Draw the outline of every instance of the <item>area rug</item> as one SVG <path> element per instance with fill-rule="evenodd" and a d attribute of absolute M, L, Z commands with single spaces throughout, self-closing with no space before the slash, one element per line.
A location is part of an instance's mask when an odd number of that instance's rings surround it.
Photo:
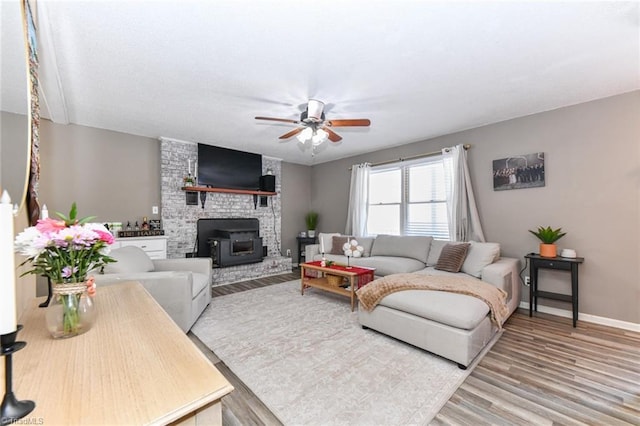
<path fill-rule="evenodd" d="M 394 425 L 428 424 L 474 367 L 462 370 L 454 363 L 371 330 L 363 330 L 357 321 L 357 312 L 351 312 L 349 299 L 314 289 L 305 290 L 304 297 L 300 293 L 300 280 L 214 298 L 192 329 L 193 333 L 222 360 L 269 408 L 286 425 Z"/>

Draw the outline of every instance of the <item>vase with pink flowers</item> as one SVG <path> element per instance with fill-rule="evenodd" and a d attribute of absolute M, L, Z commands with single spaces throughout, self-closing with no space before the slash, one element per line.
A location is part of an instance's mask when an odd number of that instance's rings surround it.
<path fill-rule="evenodd" d="M 27 228 L 16 237 L 15 244 L 16 251 L 25 256 L 26 260 L 21 265 L 28 265 L 32 267 L 23 274 L 34 274 L 46 276 L 52 283 L 52 297 L 45 316 L 48 329 L 53 338 L 64 338 L 78 335 L 90 330 L 96 316 L 92 298 L 95 293 L 95 285 L 92 277 L 88 277 L 89 273 L 115 260 L 108 256 L 110 246 L 114 241 L 113 235 L 102 224 L 89 222 L 95 217 L 77 218 L 77 204 L 73 203 L 68 216 L 56 212 L 58 219 L 48 218 L 39 220 L 35 226 Z"/>

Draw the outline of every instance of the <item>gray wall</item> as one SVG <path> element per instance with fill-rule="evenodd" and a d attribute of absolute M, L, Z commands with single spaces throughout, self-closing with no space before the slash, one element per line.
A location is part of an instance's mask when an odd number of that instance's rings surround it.
<path fill-rule="evenodd" d="M 580 312 L 640 324 L 640 120 L 640 91 L 626 94 L 486 126 L 400 147 L 314 166 L 312 173 L 312 207 L 320 212 L 324 231 L 345 231 L 349 178 L 348 166 L 365 161 L 375 162 L 428 152 L 463 143 L 470 143 L 469 162 L 481 219 L 487 240 L 501 243 L 503 255 L 522 259 L 526 253 L 538 251 L 538 240 L 526 231 L 541 226 L 561 227 L 569 233 L 558 242 L 559 247 L 573 248 L 586 259 L 580 270 Z M 492 191 L 492 160 L 535 152 L 545 152 L 546 186 L 541 188 L 500 191 Z M 568 277 L 561 272 L 542 271 L 540 277 L 545 290 L 568 292 Z M 559 302 L 543 300 L 541 304 L 568 309 L 569 305 Z"/>
<path fill-rule="evenodd" d="M 153 219 L 161 217 L 152 213 L 152 206 L 160 206 L 160 145 L 159 140 L 122 133 L 77 125 L 61 125 L 42 119 L 40 130 L 41 173 L 39 199 L 41 204 L 46 204 L 51 215 L 55 210 L 67 214 L 71 205 L 75 200 L 80 216 L 96 215 L 99 222 L 116 221 L 141 221 L 143 216 Z"/>
<path fill-rule="evenodd" d="M 28 129 L 28 123 L 27 116 L 5 112 L 0 112 L 0 189 L 7 190 L 13 202 L 20 204 L 26 191 L 27 175 L 29 166 L 28 157 L 29 148 Z"/>
<path fill-rule="evenodd" d="M 281 163 L 282 169 L 281 195 L 282 205 L 282 253 L 284 256 L 289 248 L 292 254 L 294 264 L 298 262 L 297 247 L 297 242 L 296 238 L 300 232 L 306 230 L 306 226 L 304 218 L 306 213 L 309 211 L 311 203 L 311 167 L 283 162 Z"/>

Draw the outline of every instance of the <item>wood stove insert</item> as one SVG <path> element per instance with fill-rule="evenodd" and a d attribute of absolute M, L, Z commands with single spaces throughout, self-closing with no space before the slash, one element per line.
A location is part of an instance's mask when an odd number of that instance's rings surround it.
<path fill-rule="evenodd" d="M 229 218 L 221 219 L 207 218 L 198 220 L 197 227 L 197 257 L 212 257 L 214 268 L 261 262 L 263 258 L 262 239 L 259 234 L 259 220 L 255 218 Z"/>

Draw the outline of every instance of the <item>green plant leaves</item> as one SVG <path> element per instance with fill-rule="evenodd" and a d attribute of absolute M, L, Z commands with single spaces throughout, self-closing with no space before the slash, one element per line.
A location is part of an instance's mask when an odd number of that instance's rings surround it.
<path fill-rule="evenodd" d="M 77 225 L 82 225 L 89 222 L 97 216 L 90 216 L 79 219 L 80 220 L 76 219 L 77 215 L 77 206 L 75 202 L 73 202 L 68 217 L 61 213 L 56 211 L 57 216 L 64 221 L 66 226 Z"/>
<path fill-rule="evenodd" d="M 562 228 L 553 229 L 549 226 L 545 227 L 538 227 L 538 230 L 536 231 L 529 230 L 529 232 L 536 236 L 542 243 L 547 244 L 552 244 L 561 238 L 566 235 L 566 232 L 562 232 Z"/>
<path fill-rule="evenodd" d="M 309 230 L 314 230 L 317 228 L 318 218 L 319 217 L 318 213 L 314 211 L 311 211 L 306 214 L 305 219 L 308 231 Z"/>

